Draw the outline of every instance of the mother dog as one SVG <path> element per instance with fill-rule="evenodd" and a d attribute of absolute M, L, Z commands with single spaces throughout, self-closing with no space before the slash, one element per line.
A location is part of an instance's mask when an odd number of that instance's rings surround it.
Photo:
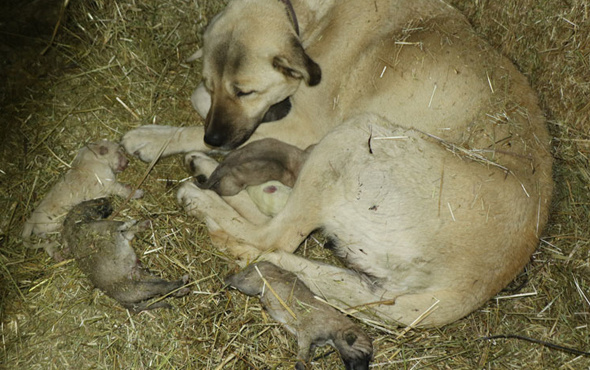
<path fill-rule="evenodd" d="M 205 127 L 143 126 L 126 134 L 122 141 L 127 150 L 151 161 L 164 146 L 163 155 L 217 147 L 231 150 L 248 141 L 269 137 L 303 148 L 318 142 L 303 167 L 284 210 L 271 219 L 260 217 L 255 211 L 188 183 L 177 194 L 188 210 L 207 222 L 214 243 L 245 259 L 260 257 L 295 273 L 316 293 L 345 308 L 354 307 L 365 315 L 408 325 L 428 310 L 419 325 L 432 326 L 447 324 L 473 311 L 510 282 L 529 260 L 546 222 L 552 188 L 549 136 L 534 93 L 514 66 L 475 35 L 464 16 L 440 0 L 291 0 L 233 0 L 210 24 L 204 36 L 203 84 L 196 96 L 206 114 Z M 291 254 L 311 231 L 321 228 L 335 243 L 335 252 L 347 262 L 349 269 L 324 264 Z"/>

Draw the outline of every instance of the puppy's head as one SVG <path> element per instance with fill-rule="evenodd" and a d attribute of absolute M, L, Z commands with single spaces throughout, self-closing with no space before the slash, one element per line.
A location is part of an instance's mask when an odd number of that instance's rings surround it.
<path fill-rule="evenodd" d="M 370 361 L 371 361 L 373 352 L 372 341 L 364 331 L 358 325 L 352 325 L 340 329 L 333 340 L 334 345 L 339 352 L 346 370 L 368 370 Z"/>
<path fill-rule="evenodd" d="M 123 153 L 123 151 L 119 144 L 105 140 L 88 144 L 80 153 L 77 158 L 79 162 L 83 162 L 89 165 L 94 162 L 101 163 L 110 167 L 115 172 L 121 172 L 127 168 L 129 161 Z"/>
<path fill-rule="evenodd" d="M 204 35 L 203 58 L 203 80 L 206 89 L 211 96 L 211 106 L 205 121 L 205 141 L 208 145 L 225 149 L 233 149 L 245 142 L 262 122 L 279 119 L 288 114 L 290 107 L 288 98 L 294 94 L 303 82 L 309 86 L 317 85 L 321 79 L 321 68 L 306 54 L 294 29 L 284 5 L 279 1 L 232 1 L 226 9 L 213 20 Z"/>

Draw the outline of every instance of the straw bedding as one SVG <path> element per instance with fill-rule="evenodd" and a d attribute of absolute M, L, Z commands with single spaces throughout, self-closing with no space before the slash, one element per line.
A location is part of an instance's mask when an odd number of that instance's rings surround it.
<path fill-rule="evenodd" d="M 181 126 L 201 123 L 189 102 L 190 93 L 200 80 L 200 62 L 188 64 L 183 61 L 200 46 L 202 29 L 224 4 L 215 0 L 121 1 L 5 0 L 0 11 L 0 210 L 0 367 L 11 369 L 113 368 L 118 369 L 269 369 L 293 367 L 296 350 L 296 340 L 265 315 L 257 301 L 223 289 L 222 279 L 236 267 L 232 260 L 211 247 L 205 228 L 182 212 L 173 197 L 179 184 L 188 177 L 179 157 L 162 159 L 142 181 L 149 165 L 134 159 L 119 180 L 142 187 L 147 196 L 124 204 L 119 199 L 120 218 L 153 219 L 153 229 L 139 236 L 133 245 L 146 267 L 169 280 L 188 273 L 192 280 L 191 295 L 171 302 L 176 308 L 132 315 L 90 285 L 71 260 L 56 264 L 41 251 L 24 248 L 19 236 L 24 220 L 68 166 L 78 149 L 85 143 L 102 139 L 118 140 L 126 131 L 143 124 L 156 123 Z M 553 137 L 556 187 L 550 223 L 529 266 L 509 288 L 465 319 L 440 329 L 406 331 L 401 328 L 366 328 L 374 339 L 375 368 L 428 368 L 468 369 L 481 368 L 575 369 L 590 368 L 590 359 L 517 339 L 480 340 L 487 335 L 510 334 L 526 336 L 588 351 L 590 347 L 590 228 L 588 224 L 590 203 L 590 3 L 586 0 L 553 1 L 529 0 L 452 0 L 485 39 L 516 63 L 538 93 Z M 298 253 L 327 261 L 332 257 L 321 248 L 321 239 L 310 238 Z M 331 369 L 340 367 L 338 355 L 323 349 L 314 368 Z"/>

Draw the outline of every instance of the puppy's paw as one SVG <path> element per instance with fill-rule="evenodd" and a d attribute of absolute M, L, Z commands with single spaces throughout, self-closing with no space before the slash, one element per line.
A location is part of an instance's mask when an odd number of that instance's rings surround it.
<path fill-rule="evenodd" d="M 188 275 L 183 275 L 181 279 L 182 287 L 176 291 L 173 295 L 173 296 L 178 297 L 182 297 L 190 293 L 190 288 L 186 286 L 190 280 Z"/>
<path fill-rule="evenodd" d="M 217 161 L 206 154 L 201 152 L 195 151 L 187 154 L 184 159 L 184 163 L 186 168 L 189 173 L 198 179 L 201 178 L 203 183 L 208 178 L 218 165 Z"/>
<path fill-rule="evenodd" d="M 131 198 L 134 199 L 138 199 L 143 197 L 144 195 L 144 191 L 140 189 L 136 189 Z"/>
<path fill-rule="evenodd" d="M 158 156 L 162 150 L 162 156 L 174 154 L 174 137 L 181 128 L 176 127 L 155 125 L 146 125 L 137 128 L 126 133 L 121 140 L 121 144 L 127 152 L 138 157 L 143 161 L 150 162 Z"/>

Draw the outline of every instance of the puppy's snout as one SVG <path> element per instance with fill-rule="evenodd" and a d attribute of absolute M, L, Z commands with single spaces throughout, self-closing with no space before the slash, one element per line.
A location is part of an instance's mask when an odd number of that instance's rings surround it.
<path fill-rule="evenodd" d="M 119 157 L 119 159 L 118 170 L 121 171 L 125 170 L 128 166 L 129 165 L 129 161 L 124 155 L 120 154 Z"/>

